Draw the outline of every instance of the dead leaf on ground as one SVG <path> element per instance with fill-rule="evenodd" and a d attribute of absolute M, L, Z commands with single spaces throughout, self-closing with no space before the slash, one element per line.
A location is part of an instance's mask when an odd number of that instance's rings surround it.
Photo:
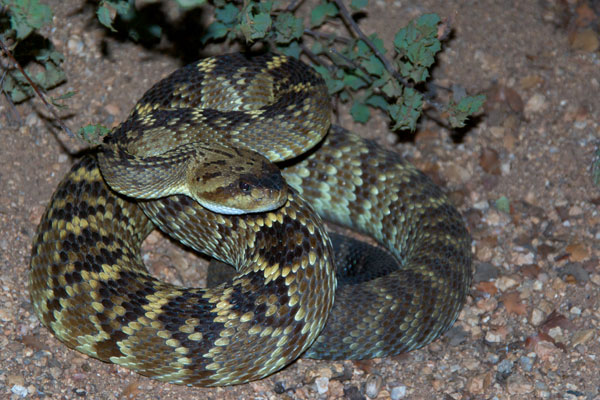
<path fill-rule="evenodd" d="M 512 292 L 506 294 L 501 297 L 501 301 L 502 301 L 506 309 L 509 314 L 525 315 L 527 312 L 526 305 L 522 303 L 518 292 Z"/>
<path fill-rule="evenodd" d="M 490 296 L 494 296 L 498 291 L 497 287 L 496 287 L 494 282 L 480 282 L 476 285 L 476 289 L 482 292 L 489 294 Z"/>
<path fill-rule="evenodd" d="M 541 269 L 539 265 L 535 264 L 528 264 L 521 267 L 520 270 L 524 277 L 532 279 L 538 278 L 537 277 L 541 271 Z"/>
<path fill-rule="evenodd" d="M 547 334 L 552 328 L 559 327 L 564 330 L 568 330 L 571 331 L 575 330 L 575 325 L 567 318 L 563 315 L 554 310 L 546 319 L 540 326 L 540 332 Z"/>
<path fill-rule="evenodd" d="M 479 159 L 479 163 L 485 172 L 490 174 L 497 175 L 501 175 L 501 163 L 499 153 L 495 150 L 487 147 L 482 149 Z"/>
<path fill-rule="evenodd" d="M 585 260 L 589 258 L 590 254 L 589 249 L 583 243 L 575 242 L 568 245 L 565 250 L 569 253 L 569 257 L 570 261 L 575 262 L 580 262 Z"/>
<path fill-rule="evenodd" d="M 142 392 L 139 388 L 140 384 L 140 382 L 136 380 L 125 387 L 121 394 L 120 399 L 134 399 Z"/>
<path fill-rule="evenodd" d="M 569 40 L 571 47 L 575 50 L 579 50 L 592 53 L 596 51 L 600 46 L 600 40 L 597 33 L 592 29 L 586 29 L 579 32 L 574 32 L 569 35 Z"/>
<path fill-rule="evenodd" d="M 588 26 L 597 19 L 597 16 L 593 9 L 586 3 L 588 2 L 584 2 L 578 6 L 575 11 L 576 12 L 575 25 L 578 27 L 586 27 Z"/>

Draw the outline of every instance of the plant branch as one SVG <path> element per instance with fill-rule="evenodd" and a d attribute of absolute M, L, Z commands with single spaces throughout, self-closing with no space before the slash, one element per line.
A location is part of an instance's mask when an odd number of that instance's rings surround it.
<path fill-rule="evenodd" d="M 352 42 L 352 40 L 348 38 L 335 35 L 327 34 L 307 28 L 304 28 L 304 33 L 308 35 L 318 39 L 322 39 L 334 41 L 337 41 L 344 44 L 348 44 Z"/>
<path fill-rule="evenodd" d="M 304 0 L 292 0 L 287 6 L 285 9 L 285 11 L 289 12 L 293 12 L 302 2 Z"/>
<path fill-rule="evenodd" d="M 308 47 L 303 44 L 301 44 L 301 48 L 302 52 L 306 54 L 311 60 L 311 61 L 317 65 L 321 65 L 331 71 L 331 66 L 325 65 L 317 55 L 311 51 Z"/>
<path fill-rule="evenodd" d="M 347 63 L 351 65 L 356 69 L 360 70 L 364 75 L 364 79 L 370 83 L 374 82 L 373 81 L 370 74 L 363 67 L 358 64 L 353 60 L 347 57 L 338 51 L 334 48 L 330 48 L 330 53 L 332 53 L 344 60 Z M 334 61 L 333 59 L 332 62 Z"/>
<path fill-rule="evenodd" d="M 349 25 L 354 32 L 359 36 L 382 62 L 387 71 L 404 86 L 410 87 L 414 86 L 400 75 L 390 62 L 364 33 L 356 23 L 347 9 L 341 0 L 334 0 L 339 9 L 341 16 L 345 23 Z"/>
<path fill-rule="evenodd" d="M 0 46 L 2 50 L 10 59 L 17 69 L 21 72 L 37 95 L 39 96 L 47 110 L 49 111 L 63 130 L 72 137 L 77 138 L 72 132 L 66 125 L 58 115 L 53 107 L 47 101 L 44 94 L 40 91 L 38 87 L 32 80 L 14 57 L 13 55 L 3 41 L 0 40 Z"/>
<path fill-rule="evenodd" d="M 3 90 L 2 90 L 10 106 L 11 111 L 16 115 L 17 122 L 20 124 L 22 123 L 21 117 L 12 100 L 8 94 Z M 4 70 L 1 78 L 0 79 L 0 87 L 3 87 L 5 78 L 8 70 L 8 68 L 4 68 Z"/>

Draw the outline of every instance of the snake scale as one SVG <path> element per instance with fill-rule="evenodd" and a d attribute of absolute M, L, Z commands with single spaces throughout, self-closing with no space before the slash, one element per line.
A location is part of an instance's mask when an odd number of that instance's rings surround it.
<path fill-rule="evenodd" d="M 362 359 L 398 354 L 426 345 L 452 326 L 465 300 L 471 281 L 470 237 L 458 212 L 432 181 L 398 155 L 329 122 L 330 107 L 324 82 L 313 70 L 296 59 L 270 54 L 251 57 L 234 54 L 208 58 L 180 69 L 151 88 L 138 103 L 126 121 L 113 130 L 103 143 L 76 163 L 57 188 L 36 232 L 31 259 L 30 289 L 33 306 L 41 322 L 69 347 L 104 361 L 119 364 L 146 376 L 173 383 L 206 386 L 239 384 L 267 376 L 301 356 L 326 359 Z M 179 287 L 156 280 L 145 268 L 139 251 L 144 238 L 157 227 L 191 248 L 236 267 L 236 277 L 212 288 Z M 371 267 L 338 265 L 322 219 L 372 237 L 397 262 Z M 237 198 L 233 205 L 226 202 L 229 195 Z M 270 163 L 280 161 L 281 172 Z"/>

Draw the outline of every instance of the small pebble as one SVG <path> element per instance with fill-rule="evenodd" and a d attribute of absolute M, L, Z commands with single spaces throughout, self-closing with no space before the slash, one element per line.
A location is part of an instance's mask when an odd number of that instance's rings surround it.
<path fill-rule="evenodd" d="M 494 364 L 498 363 L 499 359 L 499 356 L 496 354 L 490 354 L 488 357 L 488 361 L 493 364 Z"/>
<path fill-rule="evenodd" d="M 559 272 L 559 276 L 564 277 L 569 275 L 575 278 L 578 283 L 584 283 L 590 280 L 589 272 L 585 270 L 582 264 L 578 262 L 572 262 L 565 265 Z"/>
<path fill-rule="evenodd" d="M 365 398 L 360 392 L 360 390 L 355 386 L 351 386 L 349 387 L 344 389 L 344 395 L 345 399 L 350 400 L 364 400 Z"/>
<path fill-rule="evenodd" d="M 273 391 L 277 394 L 281 395 L 281 394 L 285 393 L 286 390 L 284 382 L 280 381 L 277 381 L 274 386 Z"/>
<path fill-rule="evenodd" d="M 503 337 L 497 333 L 492 331 L 488 331 L 486 334 L 485 339 L 487 342 L 492 343 L 499 343 L 503 341 Z"/>
<path fill-rule="evenodd" d="M 574 315 L 579 316 L 581 313 L 582 312 L 580 308 L 576 306 L 570 309 L 570 313 Z"/>
<path fill-rule="evenodd" d="M 383 383 L 383 379 L 379 375 L 375 374 L 371 374 L 366 378 L 365 390 L 365 394 L 370 398 L 376 398 L 380 391 Z"/>
<path fill-rule="evenodd" d="M 495 279 L 499 276 L 500 271 L 497 267 L 490 263 L 486 262 L 476 262 L 476 270 L 473 279 L 474 283 L 482 282 L 486 282 Z"/>
<path fill-rule="evenodd" d="M 517 281 L 509 277 L 505 276 L 504 276 L 496 280 L 496 287 L 502 292 L 504 292 L 511 288 L 512 288 L 518 285 Z"/>
<path fill-rule="evenodd" d="M 533 391 L 534 389 L 533 385 L 524 377 L 520 375 L 514 375 L 509 377 L 507 381 L 507 391 L 512 395 L 521 395 L 529 393 Z"/>
<path fill-rule="evenodd" d="M 406 386 L 398 386 L 391 389 L 391 398 L 392 400 L 396 400 L 404 398 L 406 395 Z"/>
<path fill-rule="evenodd" d="M 328 389 L 329 382 L 329 378 L 325 377 L 320 377 L 315 379 L 315 383 L 317 390 L 318 394 L 323 394 L 327 393 Z"/>
<path fill-rule="evenodd" d="M 26 118 L 25 123 L 28 127 L 32 127 L 38 125 L 40 121 L 39 117 L 34 113 L 29 113 Z"/>
<path fill-rule="evenodd" d="M 531 371 L 533 364 L 533 360 L 530 358 L 525 356 L 521 356 L 519 360 L 520 365 L 523 370 L 528 372 Z"/>
<path fill-rule="evenodd" d="M 545 320 L 546 316 L 546 314 L 541 310 L 535 307 L 532 311 L 530 319 L 530 323 L 534 326 L 538 326 Z"/>
<path fill-rule="evenodd" d="M 25 398 L 28 394 L 28 390 L 24 386 L 18 385 L 13 385 L 11 389 L 11 392 L 21 397 Z"/>
<path fill-rule="evenodd" d="M 505 359 L 506 360 L 502 360 L 498 365 L 498 372 L 502 373 L 503 374 L 508 375 L 511 373 L 513 366 L 513 362 L 510 361 Z"/>
<path fill-rule="evenodd" d="M 596 331 L 595 329 L 588 329 L 584 330 L 581 330 L 574 333 L 572 339 L 572 345 L 575 346 L 582 344 L 584 344 L 590 340 L 594 335 Z"/>
<path fill-rule="evenodd" d="M 526 114 L 536 113 L 541 111 L 545 109 L 547 104 L 545 96 L 541 94 L 537 93 L 532 96 L 528 101 L 525 106 L 525 110 L 524 110 Z"/>
<path fill-rule="evenodd" d="M 79 55 L 81 54 L 84 48 L 84 44 L 82 40 L 77 36 L 74 36 L 68 40 L 67 45 L 68 48 L 71 53 Z"/>

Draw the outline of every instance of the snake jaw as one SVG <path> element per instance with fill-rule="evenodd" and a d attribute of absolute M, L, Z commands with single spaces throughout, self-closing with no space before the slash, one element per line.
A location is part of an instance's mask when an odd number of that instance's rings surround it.
<path fill-rule="evenodd" d="M 229 201 L 212 201 L 207 198 L 207 194 L 203 193 L 202 198 L 194 195 L 190 196 L 201 205 L 211 211 L 222 214 L 231 215 L 239 215 L 272 211 L 279 208 L 284 205 L 287 200 L 288 191 L 286 186 L 279 190 L 275 190 L 259 187 L 248 188 L 247 193 L 239 194 L 237 198 Z M 220 192 L 216 197 L 221 197 Z"/>
<path fill-rule="evenodd" d="M 262 156 L 255 152 L 257 162 L 248 163 L 229 169 L 220 166 L 216 168 L 205 163 L 194 166 L 188 174 L 187 181 L 187 195 L 209 210 L 220 214 L 237 215 L 270 211 L 277 209 L 285 204 L 288 194 L 288 187 L 278 168 L 274 165 L 265 160 L 261 160 Z"/>

